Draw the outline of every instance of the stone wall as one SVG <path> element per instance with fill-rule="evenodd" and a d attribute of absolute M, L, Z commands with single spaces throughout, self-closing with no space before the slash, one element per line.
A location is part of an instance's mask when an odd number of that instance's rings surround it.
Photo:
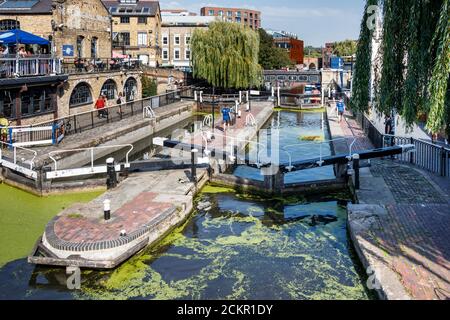
<path fill-rule="evenodd" d="M 70 75 L 68 81 L 60 91 L 58 95 L 58 117 L 62 117 L 83 112 L 91 111 L 94 109 L 95 101 L 99 96 L 104 83 L 108 80 L 112 80 L 115 82 L 117 90 L 116 95 L 121 92 L 124 92 L 124 85 L 128 79 L 133 78 L 137 80 L 137 92 L 135 96 L 135 100 L 138 100 L 142 98 L 142 93 L 141 76 L 140 72 L 128 72 L 126 73 L 118 71 L 119 72 L 113 72 L 89 74 Z M 92 98 L 92 102 L 85 105 L 72 108 L 69 107 L 71 94 L 76 86 L 81 83 L 87 83 L 90 88 Z M 110 105 L 115 105 L 115 101 L 109 101 Z"/>
<path fill-rule="evenodd" d="M 181 71 L 172 69 L 152 68 L 145 68 L 144 74 L 149 77 L 157 80 L 158 88 L 158 94 L 162 94 L 166 92 L 166 90 L 174 88 L 172 84 L 176 81 L 183 81 L 184 83 L 185 77 L 185 73 Z M 171 79 L 172 82 L 169 82 L 169 79 Z"/>

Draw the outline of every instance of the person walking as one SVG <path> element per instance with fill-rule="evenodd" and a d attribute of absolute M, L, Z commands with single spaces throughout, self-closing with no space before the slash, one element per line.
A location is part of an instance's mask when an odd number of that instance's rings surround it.
<path fill-rule="evenodd" d="M 118 114 L 122 117 L 124 113 L 122 109 L 125 105 L 126 104 L 126 100 L 122 92 L 120 92 L 118 97 L 116 103 L 119 107 L 119 109 Z"/>
<path fill-rule="evenodd" d="M 231 119 L 230 115 L 231 111 L 229 107 L 225 106 L 221 110 L 223 118 L 224 132 L 226 131 L 228 125 L 229 126 L 231 123 Z"/>
<path fill-rule="evenodd" d="M 344 114 L 346 110 L 346 107 L 342 98 L 337 102 L 336 106 L 336 110 L 338 115 L 338 122 L 340 123 L 342 121 Z"/>

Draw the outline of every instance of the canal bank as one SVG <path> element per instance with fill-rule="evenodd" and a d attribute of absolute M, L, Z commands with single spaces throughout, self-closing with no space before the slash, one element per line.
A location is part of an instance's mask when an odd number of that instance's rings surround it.
<path fill-rule="evenodd" d="M 360 169 L 360 189 L 355 191 L 357 204 L 348 205 L 348 229 L 355 249 L 370 279 L 370 286 L 377 292 L 379 299 L 396 300 L 424 299 L 429 300 L 444 300 L 450 297 L 450 285 L 448 281 L 450 277 L 448 257 L 450 253 L 448 245 L 450 230 L 450 183 L 447 179 L 438 177 L 391 158 L 372 160 L 370 167 Z M 358 145 L 371 147 L 371 143 L 351 114 L 347 112 L 346 116 L 347 120 L 339 124 L 335 120 L 330 125 L 333 134 L 350 140 L 357 137 Z M 334 110 L 329 108 L 330 121 L 333 121 Z"/>

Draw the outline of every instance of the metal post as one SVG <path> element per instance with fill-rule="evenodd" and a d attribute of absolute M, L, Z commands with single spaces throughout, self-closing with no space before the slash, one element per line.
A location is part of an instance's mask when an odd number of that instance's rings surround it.
<path fill-rule="evenodd" d="M 107 168 L 107 190 L 115 188 L 117 185 L 117 178 L 115 168 L 114 158 L 109 158 L 106 160 Z"/>
<path fill-rule="evenodd" d="M 213 85 L 213 89 L 212 108 L 212 138 L 214 138 L 215 128 L 215 88 Z"/>
<path fill-rule="evenodd" d="M 196 165 L 197 153 L 200 151 L 197 149 L 192 149 L 191 152 L 191 176 L 192 180 L 194 183 L 195 185 L 197 182 L 197 178 Z"/>
<path fill-rule="evenodd" d="M 354 154 L 353 157 L 353 167 L 355 178 L 355 189 L 358 190 L 360 189 L 360 158 L 359 154 Z"/>
<path fill-rule="evenodd" d="M 103 203 L 104 207 L 104 220 L 106 221 L 110 220 L 111 216 L 110 218 L 110 205 L 111 201 L 109 199 L 105 199 Z"/>

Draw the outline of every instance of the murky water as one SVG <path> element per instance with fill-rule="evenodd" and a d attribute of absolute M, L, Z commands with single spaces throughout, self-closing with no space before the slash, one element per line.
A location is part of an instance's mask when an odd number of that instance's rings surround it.
<path fill-rule="evenodd" d="M 225 192 L 217 192 L 212 188 L 208 188 L 198 199 L 211 202 L 211 210 L 197 212 L 184 226 L 173 232 L 157 246 L 149 249 L 124 264 L 113 272 L 88 271 L 82 273 L 82 287 L 80 291 L 71 291 L 66 288 L 66 277 L 63 269 L 36 268 L 28 264 L 24 259 L 11 262 L 0 269 L 0 299 L 211 299 L 368 299 L 346 232 L 346 196 L 332 195 L 313 202 L 295 198 L 262 200 Z"/>
<path fill-rule="evenodd" d="M 290 161 L 308 160 L 322 156 L 330 156 L 332 152 L 330 144 L 327 142 L 330 138 L 325 116 L 322 112 L 298 112 L 280 111 L 274 113 L 273 117 L 264 128 L 267 130 L 268 134 L 262 134 L 258 137 L 257 142 L 251 145 L 250 153 L 259 154 L 262 160 L 271 158 L 271 163 L 276 159 L 282 164 L 289 164 Z M 332 166 L 311 169 L 285 174 L 285 184 L 304 182 L 335 179 L 335 175 Z M 243 166 L 239 166 L 234 173 L 237 176 L 261 181 L 264 179 L 260 170 Z M 268 152 L 263 151 L 267 147 Z"/>

